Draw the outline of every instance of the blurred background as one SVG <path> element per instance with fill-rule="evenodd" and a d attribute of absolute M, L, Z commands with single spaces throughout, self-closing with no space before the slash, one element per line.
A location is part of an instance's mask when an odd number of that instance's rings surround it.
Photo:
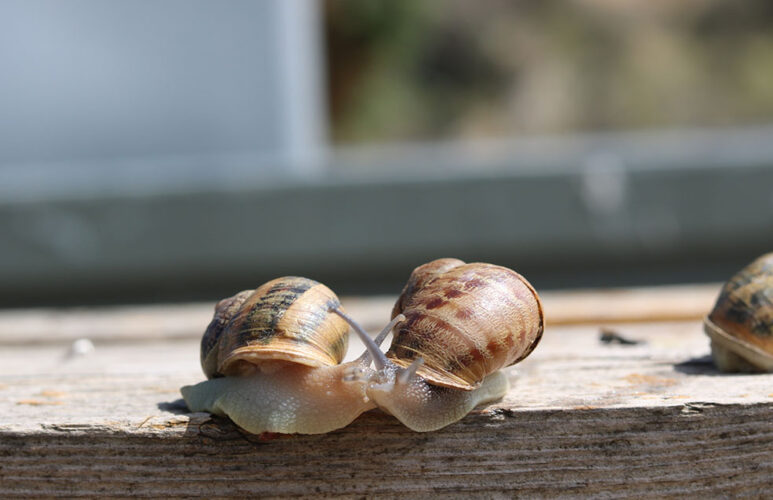
<path fill-rule="evenodd" d="M 0 5 L 0 307 L 213 300 L 288 273 L 322 280 L 340 294 L 397 294 L 413 267 L 431 259 L 450 256 L 511 266 L 526 276 L 538 289 L 648 285 L 722 280 L 758 255 L 773 249 L 773 3 L 768 1 L 500 0 L 233 0 L 214 2 L 202 0 L 1 0 Z"/>

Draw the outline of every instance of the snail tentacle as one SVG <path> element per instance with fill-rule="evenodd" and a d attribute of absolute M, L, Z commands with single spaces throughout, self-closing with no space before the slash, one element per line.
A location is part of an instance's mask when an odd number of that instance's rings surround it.
<path fill-rule="evenodd" d="M 405 319 L 402 315 L 395 317 L 382 331 L 377 338 L 378 342 L 374 341 L 355 320 L 338 308 L 330 309 L 345 320 L 357 334 L 366 347 L 366 352 L 361 356 L 360 360 L 369 364 L 369 358 L 372 358 L 374 364 L 379 371 L 383 370 L 385 367 L 393 365 L 386 357 L 380 349 L 379 345 L 396 324 Z"/>
<path fill-rule="evenodd" d="M 388 335 L 391 333 L 395 326 L 405 320 L 405 316 L 401 314 L 391 320 L 373 340 L 373 342 L 380 351 L 381 345 Z M 371 365 L 371 355 L 367 347 L 366 350 L 357 360 L 357 362 L 365 366 Z"/>
<path fill-rule="evenodd" d="M 417 371 L 424 363 L 423 357 L 418 357 L 406 368 L 402 368 L 398 370 L 397 383 L 402 384 L 407 384 L 415 376 Z"/>

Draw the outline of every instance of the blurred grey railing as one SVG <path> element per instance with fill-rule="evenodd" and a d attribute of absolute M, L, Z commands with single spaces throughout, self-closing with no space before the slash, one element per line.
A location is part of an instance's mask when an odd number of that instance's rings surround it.
<path fill-rule="evenodd" d="M 91 168 L 97 179 L 86 192 L 81 183 L 68 184 L 53 167 L 39 166 L 38 175 L 12 177 L 15 195 L 5 189 L 0 207 L 0 294 L 3 304 L 173 300 L 213 298 L 289 272 L 323 280 L 342 293 L 366 292 L 397 293 L 412 267 L 440 255 L 496 262 L 519 269 L 541 288 L 688 282 L 724 279 L 738 267 L 761 252 L 773 250 L 773 128 L 738 129 L 593 135 L 467 144 L 435 144 L 358 149 L 330 153 L 326 166 L 313 175 L 299 176 L 283 164 L 277 169 L 234 167 L 193 170 L 179 179 L 171 173 L 187 164 L 150 159 L 124 164 L 122 176 L 139 182 L 118 182 L 112 177 L 99 178 L 100 163 L 74 168 L 83 176 Z M 17 193 L 38 193 L 27 199 Z"/>

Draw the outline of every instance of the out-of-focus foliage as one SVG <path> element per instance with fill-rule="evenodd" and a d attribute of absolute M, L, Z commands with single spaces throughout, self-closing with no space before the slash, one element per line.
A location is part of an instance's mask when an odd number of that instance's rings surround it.
<path fill-rule="evenodd" d="M 326 0 L 326 25 L 333 134 L 335 142 L 362 142 L 408 139 L 450 138 L 670 126 L 709 126 L 769 122 L 773 116 L 773 3 L 768 0 L 573 0 L 476 1 L 464 0 Z"/>

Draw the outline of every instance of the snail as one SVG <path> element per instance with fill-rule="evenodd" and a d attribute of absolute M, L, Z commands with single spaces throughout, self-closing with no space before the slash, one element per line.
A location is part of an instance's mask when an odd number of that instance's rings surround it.
<path fill-rule="evenodd" d="M 190 411 L 206 411 L 231 418 L 239 427 L 256 434 L 265 432 L 314 434 L 327 432 L 347 425 L 363 412 L 376 406 L 367 397 L 362 384 L 357 382 L 358 373 L 370 365 L 370 356 L 367 352 L 354 361 L 342 364 L 348 344 L 349 319 L 335 294 L 323 284 L 303 277 L 283 277 L 267 282 L 255 290 L 246 290 L 219 302 L 201 343 L 201 365 L 208 380 L 195 385 L 181 387 L 183 397 Z M 370 343 L 378 346 L 402 317 L 397 317 Z"/>
<path fill-rule="evenodd" d="M 768 253 L 758 258 L 729 279 L 722 289 L 713 309 L 704 320 L 704 330 L 711 340 L 712 356 L 717 367 L 724 372 L 773 372 L 773 253 Z"/>
<path fill-rule="evenodd" d="M 416 267 L 392 311 L 393 322 L 405 318 L 396 329 L 390 349 L 384 354 L 356 324 L 352 325 L 365 344 L 375 368 L 360 372 L 367 396 L 382 409 L 390 413 L 413 431 L 428 431 L 438 429 L 457 421 L 479 404 L 499 399 L 508 391 L 508 380 L 499 369 L 520 362 L 533 351 L 542 336 L 544 325 L 543 309 L 537 292 L 521 275 L 507 268 L 485 263 L 465 263 L 461 260 L 445 258 Z"/>

